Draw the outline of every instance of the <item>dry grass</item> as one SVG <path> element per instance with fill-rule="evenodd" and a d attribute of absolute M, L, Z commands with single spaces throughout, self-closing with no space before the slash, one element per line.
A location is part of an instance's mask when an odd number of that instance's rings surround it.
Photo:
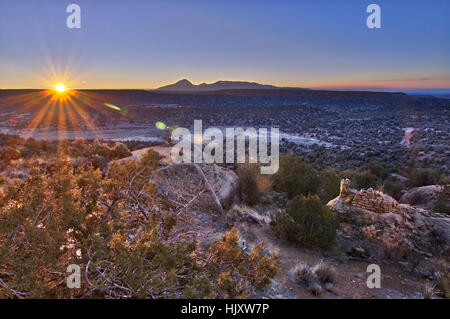
<path fill-rule="evenodd" d="M 294 278 L 296 283 L 308 287 L 317 279 L 312 268 L 305 264 L 301 263 L 297 265 L 296 265 L 293 272 Z"/>
<path fill-rule="evenodd" d="M 315 296 L 319 296 L 322 292 L 322 288 L 319 284 L 315 283 L 316 284 L 311 285 L 309 289 L 310 292 Z"/>
<path fill-rule="evenodd" d="M 426 283 L 423 290 L 423 298 L 426 299 L 431 299 L 434 294 L 435 286 L 436 285 L 429 284 L 431 283 Z"/>
<path fill-rule="evenodd" d="M 331 265 L 321 262 L 315 266 L 313 270 L 314 273 L 317 277 L 322 283 L 331 283 L 335 281 L 336 277 L 336 273 L 335 269 Z"/>
<path fill-rule="evenodd" d="M 438 272 L 437 283 L 436 287 L 439 291 L 443 298 L 444 297 L 450 300 L 450 284 L 449 286 L 450 280 L 450 274 L 448 270 L 448 266 L 445 260 L 442 260 L 438 262 L 437 267 L 439 270 Z"/>

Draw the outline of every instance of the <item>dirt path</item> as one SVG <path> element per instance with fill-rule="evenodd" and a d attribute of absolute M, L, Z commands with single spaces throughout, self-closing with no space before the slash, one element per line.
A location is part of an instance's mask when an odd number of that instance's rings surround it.
<path fill-rule="evenodd" d="M 366 271 L 370 262 L 354 260 L 349 260 L 332 252 L 326 253 L 317 252 L 295 247 L 277 239 L 268 225 L 259 227 L 258 226 L 252 227 L 252 232 L 257 241 L 261 242 L 267 250 L 279 256 L 281 263 L 274 281 L 272 285 L 261 296 L 273 298 L 383 298 L 391 299 L 394 298 L 420 298 L 423 286 L 419 283 L 419 279 L 387 263 L 382 262 L 380 265 L 382 274 L 381 279 L 381 289 L 369 289 L 366 283 L 368 274 Z M 329 290 L 323 289 L 321 294 L 317 297 L 312 295 L 307 289 L 296 284 L 292 279 L 292 269 L 300 262 L 313 266 L 321 262 L 321 261 L 333 266 L 336 271 L 336 281 L 331 285 Z"/>

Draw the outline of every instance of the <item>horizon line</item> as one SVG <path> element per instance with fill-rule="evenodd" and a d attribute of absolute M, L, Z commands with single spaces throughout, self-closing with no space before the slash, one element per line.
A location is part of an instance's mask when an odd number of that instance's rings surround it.
<path fill-rule="evenodd" d="M 305 87 L 283 86 L 277 86 L 270 84 L 260 84 L 263 85 L 272 85 L 274 88 L 254 88 L 232 89 L 211 89 L 195 91 L 196 90 L 169 90 L 175 92 L 199 92 L 241 90 L 274 90 L 278 89 L 287 90 L 296 90 L 301 89 L 305 90 L 328 91 L 350 91 L 359 92 L 363 91 L 374 92 L 380 92 L 393 93 L 397 92 L 401 93 L 412 92 L 436 92 L 440 91 L 445 92 L 450 92 L 450 88 L 441 87 L 433 88 L 393 88 L 359 87 L 338 87 L 340 86 L 332 87 Z M 122 88 L 100 87 L 95 88 L 93 87 L 88 88 L 72 87 L 67 87 L 67 89 L 83 91 L 81 90 L 135 90 L 156 91 L 162 87 L 155 88 L 141 87 L 120 87 Z M 9 88 L 1 87 L 0 91 L 11 90 L 54 90 L 54 87 L 19 87 Z M 163 90 L 162 90 L 159 92 L 168 92 Z M 259 84 L 258 82 L 252 82 Z"/>

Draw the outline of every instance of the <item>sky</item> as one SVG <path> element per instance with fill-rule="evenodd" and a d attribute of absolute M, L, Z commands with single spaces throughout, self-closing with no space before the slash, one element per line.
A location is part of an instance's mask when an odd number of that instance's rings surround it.
<path fill-rule="evenodd" d="M 61 82 L 72 88 L 154 88 L 186 78 L 196 84 L 221 80 L 238 80 L 285 86 L 317 88 L 387 90 L 450 89 L 450 0 L 344 0 L 287 1 L 213 0 L 204 1 L 186 0 L 175 1 L 167 0 L 0 0 L 0 88 L 49 88 Z M 368 29 L 366 7 L 373 2 L 381 7 L 381 29 Z M 66 8 L 73 2 L 81 7 L 81 29 L 68 29 Z"/>

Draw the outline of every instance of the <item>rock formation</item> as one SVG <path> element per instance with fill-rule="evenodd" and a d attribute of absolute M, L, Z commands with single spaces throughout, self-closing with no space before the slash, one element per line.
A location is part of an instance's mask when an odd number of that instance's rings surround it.
<path fill-rule="evenodd" d="M 186 234 L 192 239 L 198 240 L 199 245 L 205 248 L 213 242 L 217 240 L 222 234 L 228 230 L 226 223 L 227 217 L 224 211 L 230 207 L 238 198 L 239 180 L 237 176 L 233 171 L 222 168 L 216 165 L 185 163 L 179 163 L 166 166 L 156 170 L 150 178 L 156 183 L 159 195 L 167 202 L 171 210 L 176 213 L 178 219 L 176 229 L 183 229 Z"/>
<path fill-rule="evenodd" d="M 233 203 L 237 196 L 239 185 L 239 180 L 237 176 L 233 171 L 222 168 L 214 164 L 210 165 L 206 164 L 181 163 L 179 164 L 174 164 L 158 169 L 155 173 L 153 177 L 157 184 L 159 192 L 165 197 L 176 204 L 184 206 L 194 210 L 212 211 L 216 213 L 222 213 L 223 209 L 228 209 Z"/>
<path fill-rule="evenodd" d="M 450 206 L 450 186 L 436 185 L 429 185 L 427 186 L 417 187 L 409 190 L 400 198 L 399 202 L 430 210 L 434 209 L 439 200 L 443 200 L 443 205 Z"/>
<path fill-rule="evenodd" d="M 395 199 L 381 192 L 370 189 L 357 191 L 349 188 L 350 180 L 342 180 L 340 195 L 326 204 L 338 214 L 340 220 L 344 225 L 343 229 L 348 231 L 348 236 L 353 238 L 362 237 L 374 243 L 381 244 L 406 256 L 412 252 L 431 257 L 449 253 L 450 233 L 450 220 L 447 216 L 405 204 L 398 203 Z"/>
<path fill-rule="evenodd" d="M 339 197 L 344 198 L 345 198 L 351 195 L 351 190 L 350 185 L 351 187 L 351 181 L 348 179 L 342 179 L 340 185 L 340 192 Z"/>

